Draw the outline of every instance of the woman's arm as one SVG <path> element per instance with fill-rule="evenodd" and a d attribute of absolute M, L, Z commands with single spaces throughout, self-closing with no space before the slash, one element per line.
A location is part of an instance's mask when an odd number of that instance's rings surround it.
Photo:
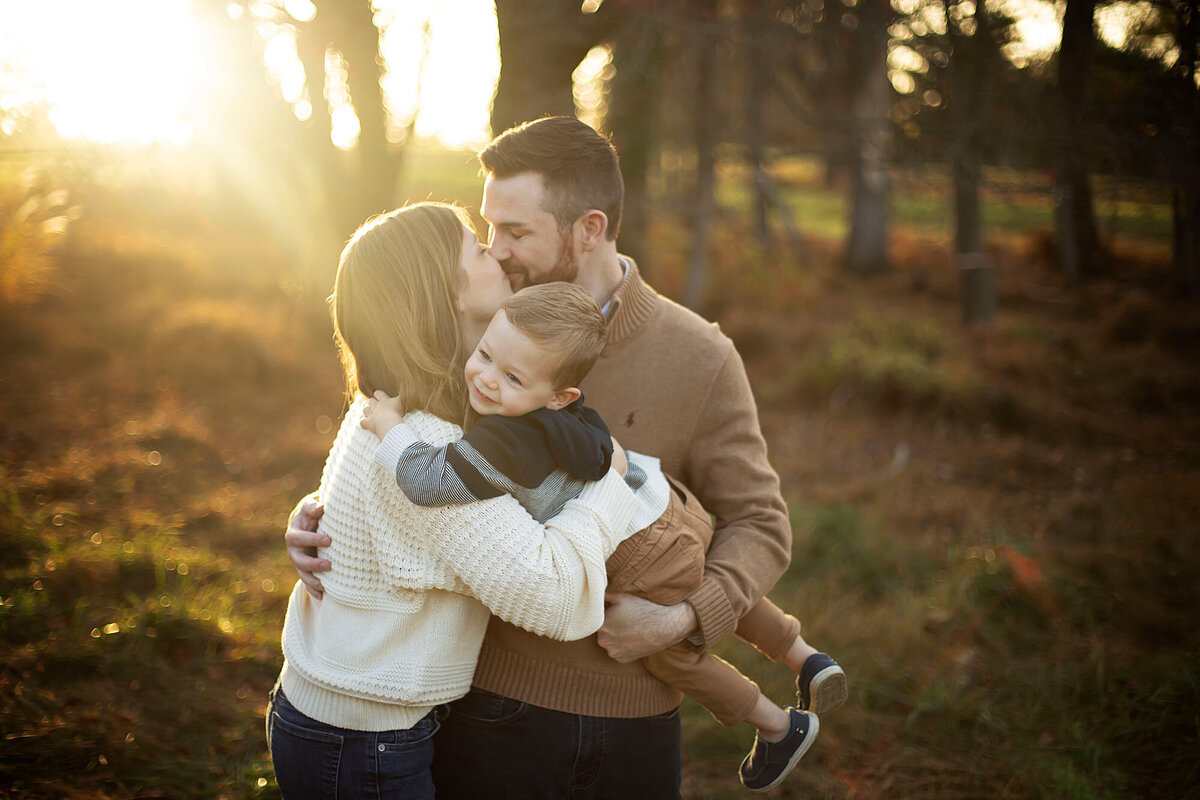
<path fill-rule="evenodd" d="M 425 510 L 428 522 L 427 535 L 436 553 L 449 564 L 475 597 L 501 619 L 540 635 L 567 641 L 587 637 L 598 629 L 604 618 L 604 594 L 607 582 L 605 561 L 626 534 L 636 506 L 633 492 L 612 469 L 602 480 L 587 485 L 578 497 L 569 501 L 561 512 L 542 526 L 510 495 L 467 505 Z"/>

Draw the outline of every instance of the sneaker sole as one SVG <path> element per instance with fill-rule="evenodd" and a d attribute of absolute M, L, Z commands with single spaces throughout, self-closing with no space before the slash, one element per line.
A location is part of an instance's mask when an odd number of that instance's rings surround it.
<path fill-rule="evenodd" d="M 848 692 L 845 674 L 841 667 L 835 664 L 825 668 L 812 678 L 809 684 L 810 706 L 807 710 L 815 714 L 828 714 L 844 704 L 848 697 Z"/>
<path fill-rule="evenodd" d="M 812 746 L 819 734 L 819 721 L 815 714 L 810 713 L 810 728 L 804 742 L 790 758 L 785 768 L 775 780 L 761 788 L 744 787 L 749 791 L 757 793 L 767 792 L 780 784 L 788 775 Z"/>

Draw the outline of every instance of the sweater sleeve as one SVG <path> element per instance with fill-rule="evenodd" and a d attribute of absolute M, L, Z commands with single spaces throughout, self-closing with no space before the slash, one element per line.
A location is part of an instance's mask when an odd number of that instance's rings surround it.
<path fill-rule="evenodd" d="M 767 461 L 767 448 L 759 426 L 755 403 L 741 358 L 729 343 L 729 352 L 713 382 L 691 437 L 682 478 L 715 519 L 714 534 L 706 558 L 703 582 L 686 600 L 694 608 L 704 642 L 711 645 L 733 631 L 739 618 L 772 587 L 788 566 L 791 550 L 791 529 L 777 474 Z"/>
<path fill-rule="evenodd" d="M 543 636 L 566 641 L 584 638 L 597 631 L 604 619 L 604 594 L 607 584 L 605 561 L 626 534 L 636 506 L 635 496 L 617 472 L 610 470 L 600 481 L 591 483 L 543 526 L 531 517 L 517 501 L 508 495 L 464 506 L 450 506 L 431 510 L 426 533 L 436 553 L 449 564 L 473 596 L 480 600 L 493 614 L 514 625 Z"/>
<path fill-rule="evenodd" d="M 393 427 L 384 438 L 375 454 L 375 461 L 393 474 L 399 487 L 413 504 L 430 507 L 464 504 L 495 497 L 505 493 L 501 488 L 488 481 L 483 473 L 469 462 L 461 450 L 467 446 L 462 439 L 440 447 L 421 441 L 408 424 L 402 423 Z"/>

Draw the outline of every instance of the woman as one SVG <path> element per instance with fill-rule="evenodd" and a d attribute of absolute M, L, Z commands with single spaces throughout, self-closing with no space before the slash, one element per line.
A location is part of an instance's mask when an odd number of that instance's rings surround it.
<path fill-rule="evenodd" d="M 405 419 L 425 441 L 440 445 L 458 437 L 469 409 L 461 369 L 489 318 L 512 289 L 498 263 L 480 246 L 462 209 L 426 202 L 373 219 L 358 231 L 342 253 L 332 301 L 332 315 L 351 402 L 326 463 L 319 492 L 325 507 L 320 529 L 333 540 L 326 553 L 334 566 L 322 579 L 324 593 L 319 599 L 298 582 L 291 596 L 283 633 L 284 665 L 267 714 L 268 742 L 284 798 L 434 796 L 429 769 L 441 705 L 467 693 L 490 614 L 542 635 L 569 641 L 591 635 L 603 621 L 606 558 L 629 531 L 635 497 L 615 471 L 589 487 L 542 527 L 510 496 L 442 509 L 417 507 L 407 500 L 384 464 L 395 462 L 361 426 L 367 399 L 378 389 L 399 397 L 412 412 Z"/>

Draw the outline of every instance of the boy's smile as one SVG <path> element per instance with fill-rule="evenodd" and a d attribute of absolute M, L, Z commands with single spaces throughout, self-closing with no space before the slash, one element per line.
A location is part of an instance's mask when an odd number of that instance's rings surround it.
<path fill-rule="evenodd" d="M 531 339 L 511 324 L 502 310 L 496 313 L 464 369 L 464 375 L 469 391 L 469 400 L 473 409 L 481 415 L 520 416 L 540 408 L 558 409 L 570 404 L 579 394 L 575 389 L 556 389 L 551 382 L 551 375 L 558 365 L 556 361 L 559 356 Z"/>

